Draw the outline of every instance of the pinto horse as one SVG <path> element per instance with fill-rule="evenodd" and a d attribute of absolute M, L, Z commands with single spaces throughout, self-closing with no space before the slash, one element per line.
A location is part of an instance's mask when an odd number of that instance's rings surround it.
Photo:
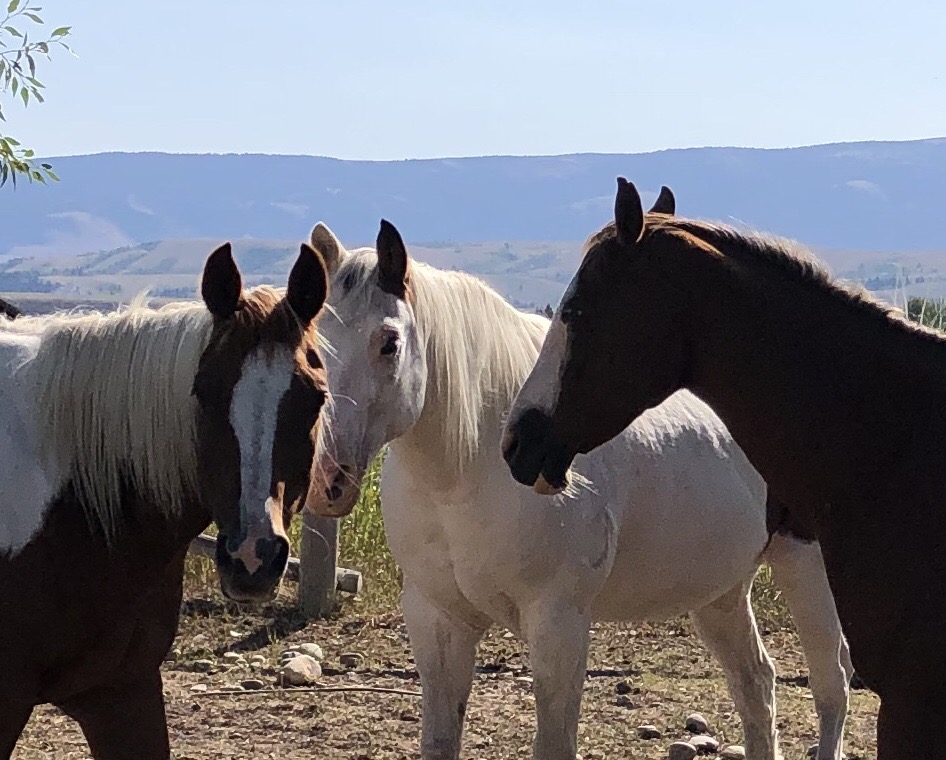
<path fill-rule="evenodd" d="M 0 681 L 0 757 L 8 759 L 35 705 L 51 702 L 79 722 L 95 758 L 106 760 L 165 760 L 169 747 L 159 667 L 175 636 L 181 602 L 184 558 L 191 540 L 214 519 L 219 528 L 217 561 L 224 593 L 238 601 L 272 597 L 288 561 L 285 525 L 307 494 L 321 426 L 317 423 L 327 390 L 315 322 L 327 293 L 326 271 L 319 255 L 306 246 L 293 267 L 285 295 L 264 286 L 245 292 L 228 243 L 208 257 L 201 286 L 203 303 L 179 303 L 155 310 L 136 305 L 123 312 L 0 320 L 0 617 L 0 653 L 5 664 Z"/>
<path fill-rule="evenodd" d="M 591 620 L 666 619 L 689 611 L 701 636 L 722 663 L 743 725 L 748 756 L 756 760 L 779 759 L 774 669 L 757 630 L 748 592 L 761 561 L 768 562 L 793 614 L 810 668 L 810 679 L 821 727 L 818 760 L 840 760 L 851 667 L 818 545 L 790 533 L 782 511 L 719 419 L 695 396 L 683 391 L 578 465 L 589 486 L 550 501 L 516 485 L 500 457 L 497 443 L 507 410 L 534 363 L 550 322 L 545 317 L 519 312 L 483 282 L 465 273 L 442 271 L 410 259 L 397 229 L 383 222 L 376 249 L 346 250 L 326 226 L 316 225 L 311 239 L 332 274 L 331 301 L 319 329 L 335 350 L 325 357 L 334 404 L 325 413 L 331 433 L 306 506 L 336 518 L 354 508 L 366 468 L 385 444 L 390 444 L 383 468 L 381 502 L 389 545 L 404 575 L 403 610 L 423 688 L 421 755 L 425 760 L 455 760 L 458 756 L 477 643 L 490 623 L 501 624 L 528 641 L 535 683 L 537 723 L 534 757 L 544 760 L 574 760 Z M 659 198 L 657 210 L 673 213 L 669 191 Z"/>
<path fill-rule="evenodd" d="M 636 188 L 619 178 L 614 222 L 589 239 L 581 266 L 564 295 L 535 368 L 519 394 L 505 429 L 502 450 L 516 480 L 552 492 L 565 487 L 573 457 L 605 443 L 632 421 L 682 387 L 689 389 L 715 409 L 754 465 L 798 521 L 817 535 L 857 673 L 881 698 L 877 735 L 879 760 L 929 757 L 928 730 L 946 721 L 941 691 L 946 679 L 946 610 L 941 599 L 946 580 L 946 475 L 941 448 L 946 424 L 946 336 L 908 322 L 896 311 L 833 280 L 807 251 L 788 241 L 718 225 L 644 213 Z"/>

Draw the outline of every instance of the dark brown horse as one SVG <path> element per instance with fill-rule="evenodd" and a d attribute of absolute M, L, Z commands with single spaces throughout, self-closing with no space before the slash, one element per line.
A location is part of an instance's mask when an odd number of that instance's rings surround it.
<path fill-rule="evenodd" d="M 609 440 L 639 415 L 682 387 L 692 390 L 716 410 L 760 473 L 801 523 L 817 535 L 858 674 L 882 698 L 878 724 L 879 760 L 929 757 L 928 730 L 946 723 L 946 707 L 941 692 L 946 679 L 946 608 L 941 599 L 946 580 L 946 471 L 943 440 L 946 435 L 946 337 L 911 324 L 883 304 L 834 282 L 807 252 L 784 240 L 742 232 L 723 226 L 644 213 L 635 187 L 620 178 L 613 223 L 588 240 L 585 257 L 562 301 L 536 366 L 517 399 L 505 431 L 502 451 L 517 481 L 552 491 L 564 487 L 572 458 Z"/>
<path fill-rule="evenodd" d="M 156 310 L 135 306 L 121 313 L 0 320 L 0 584 L 0 656 L 5 664 L 0 679 L 0 758 L 8 758 L 35 704 L 54 703 L 79 722 L 96 759 L 163 760 L 169 751 L 159 667 L 175 636 L 182 590 L 183 564 L 189 542 L 213 519 L 219 527 L 217 561 L 225 594 L 240 600 L 270 598 L 280 581 L 289 554 L 284 525 L 307 496 L 326 386 L 314 322 L 326 298 L 327 280 L 322 258 L 306 245 L 292 270 L 285 296 L 265 286 L 245 293 L 228 244 L 210 255 L 201 284 L 204 303 L 175 304 Z"/>

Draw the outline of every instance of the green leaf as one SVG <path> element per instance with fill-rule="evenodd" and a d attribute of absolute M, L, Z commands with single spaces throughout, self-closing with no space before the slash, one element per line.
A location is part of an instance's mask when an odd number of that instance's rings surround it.
<path fill-rule="evenodd" d="M 16 147 L 20 146 L 20 142 L 13 138 L 8 136 L 7 136 L 3 138 L 5 142 L 12 146 Z"/>
<path fill-rule="evenodd" d="M 25 106 L 28 106 L 29 100 L 29 90 L 25 87 L 20 89 L 20 94 Z"/>
<path fill-rule="evenodd" d="M 12 92 L 15 97 L 19 88 L 19 82 L 17 78 L 13 78 L 12 81 Z"/>
<path fill-rule="evenodd" d="M 7 10 L 7 14 L 11 14 L 15 12 L 20 4 L 20 0 L 10 0 Z"/>
<path fill-rule="evenodd" d="M 5 26 L 4 29 L 9 33 L 14 36 L 19 38 L 23 38 L 23 34 L 13 26 Z"/>
<path fill-rule="evenodd" d="M 33 13 L 28 12 L 23 15 L 29 18 L 33 21 L 38 24 L 43 24 L 44 22 L 42 18 Z"/>
<path fill-rule="evenodd" d="M 53 37 L 62 37 L 67 36 L 70 32 L 72 26 L 63 26 L 55 29 L 50 36 Z"/>
<path fill-rule="evenodd" d="M 48 177 L 52 179 L 54 181 L 60 181 L 59 177 L 51 170 L 47 169 L 47 173 Z"/>

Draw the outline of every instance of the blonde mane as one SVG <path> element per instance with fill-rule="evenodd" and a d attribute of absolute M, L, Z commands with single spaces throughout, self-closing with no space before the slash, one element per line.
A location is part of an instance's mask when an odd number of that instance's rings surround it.
<path fill-rule="evenodd" d="M 433 389 L 443 408 L 441 422 L 443 438 L 447 443 L 447 455 L 460 471 L 475 457 L 480 447 L 480 423 L 487 408 L 499 409 L 504 415 L 533 367 L 550 323 L 541 315 L 529 315 L 517 310 L 482 280 L 465 273 L 444 271 L 412 261 L 411 281 L 415 302 L 415 313 L 420 333 L 427 346 Z"/>
<path fill-rule="evenodd" d="M 90 523 L 98 524 L 109 539 L 120 525 L 122 492 L 129 486 L 169 517 L 180 514 L 185 499 L 196 492 L 196 401 L 190 396 L 199 361 L 211 334 L 212 320 L 203 303 L 174 303 L 155 310 L 137 302 L 123 311 L 21 318 L 0 326 L 0 330 L 36 334 L 41 338 L 36 357 L 16 371 L 32 375 L 44 457 L 72 486 L 85 507 Z"/>
<path fill-rule="evenodd" d="M 446 448 L 446 457 L 460 473 L 480 450 L 480 428 L 486 408 L 498 409 L 504 415 L 534 365 L 549 324 L 544 317 L 518 311 L 482 280 L 465 273 L 441 270 L 411 259 L 410 296 L 422 345 L 426 346 L 429 374 L 424 415 L 436 418 Z M 377 255 L 373 249 L 365 248 L 347 252 L 334 281 L 341 283 L 339 298 L 358 297 L 369 302 L 379 290 L 376 281 Z"/>

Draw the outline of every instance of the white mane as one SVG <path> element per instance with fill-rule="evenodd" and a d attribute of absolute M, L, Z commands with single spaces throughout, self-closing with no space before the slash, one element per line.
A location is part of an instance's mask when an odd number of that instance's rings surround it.
<path fill-rule="evenodd" d="M 86 507 L 88 518 L 112 537 L 121 518 L 122 487 L 130 486 L 169 516 L 180 514 L 186 494 L 195 492 L 197 478 L 196 453 L 196 403 L 190 394 L 200 358 L 210 337 L 212 319 L 202 303 L 174 303 L 155 310 L 138 303 L 120 312 L 25 317 L 9 322 L 0 320 L 0 330 L 41 336 L 37 355 L 16 371 L 32 373 L 36 389 L 35 402 L 44 457 L 70 481 Z"/>
<path fill-rule="evenodd" d="M 414 298 L 414 312 L 422 344 L 426 345 L 429 374 L 425 415 L 437 413 L 448 460 L 460 471 L 474 458 L 480 447 L 479 436 L 485 408 L 493 408 L 505 413 L 533 366 L 549 325 L 545 317 L 519 312 L 483 281 L 467 273 L 444 271 L 411 259 L 411 288 Z M 377 258 L 374 249 L 364 248 L 347 252 L 334 281 L 344 283 L 347 294 L 339 298 L 359 297 L 369 300 L 377 290 L 375 277 Z"/>

